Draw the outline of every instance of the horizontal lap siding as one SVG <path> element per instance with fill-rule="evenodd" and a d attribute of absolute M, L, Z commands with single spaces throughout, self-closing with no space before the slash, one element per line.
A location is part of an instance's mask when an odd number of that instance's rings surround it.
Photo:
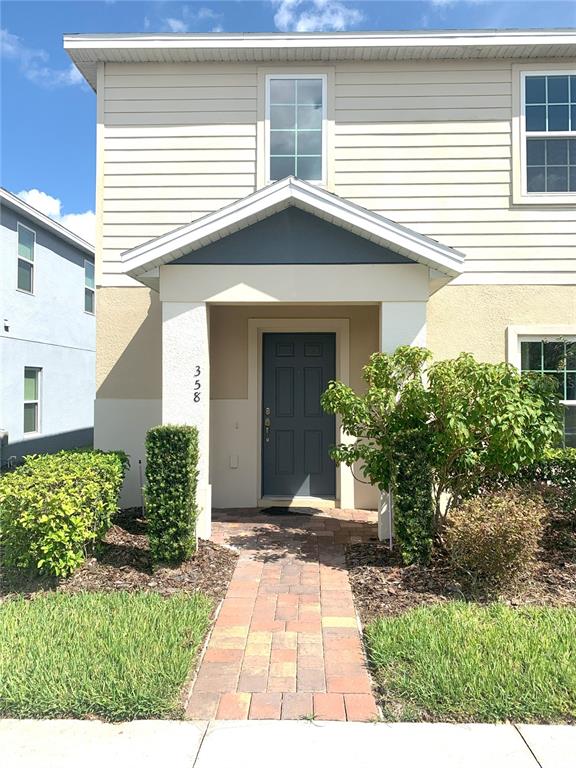
<path fill-rule="evenodd" d="M 545 270 L 564 272 L 573 267 L 576 232 L 576 215 L 572 208 L 510 208 L 512 155 L 511 134 L 511 67 L 497 63 L 406 65 L 341 65 L 336 72 L 334 162 L 335 191 L 340 195 L 466 253 L 468 271 L 484 273 L 517 271 L 534 272 Z"/>
<path fill-rule="evenodd" d="M 332 155 L 334 190 L 341 196 L 465 252 L 468 271 L 568 271 L 574 262 L 576 215 L 569 207 L 511 207 L 511 67 L 499 62 L 468 62 L 344 63 L 335 66 L 334 125 Z M 104 153 L 102 199 L 104 272 L 120 273 L 119 253 L 253 193 L 256 181 L 257 64 L 119 65 L 106 66 L 104 101 Z"/>
<path fill-rule="evenodd" d="M 121 271 L 119 260 L 121 252 L 169 231 L 250 194 L 255 189 L 256 145 L 257 73 L 255 65 L 106 65 L 104 105 L 103 224 L 103 272 L 114 275 Z"/>

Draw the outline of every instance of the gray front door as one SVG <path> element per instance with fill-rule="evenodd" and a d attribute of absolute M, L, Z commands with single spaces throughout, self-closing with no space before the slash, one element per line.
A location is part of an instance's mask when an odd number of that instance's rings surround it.
<path fill-rule="evenodd" d="M 265 333 L 263 338 L 262 467 L 262 496 L 279 496 L 284 497 L 307 496 L 335 497 L 335 466 L 328 454 L 329 447 L 335 443 L 335 416 L 324 413 L 320 404 L 320 398 L 329 381 L 335 378 L 335 333 Z"/>

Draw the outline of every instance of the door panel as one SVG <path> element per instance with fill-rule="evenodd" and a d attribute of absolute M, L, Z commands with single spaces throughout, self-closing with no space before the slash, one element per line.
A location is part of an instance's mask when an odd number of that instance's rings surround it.
<path fill-rule="evenodd" d="M 328 454 L 329 447 L 335 443 L 335 416 L 322 412 L 320 398 L 329 381 L 335 378 L 335 333 L 267 333 L 263 335 L 262 470 L 262 496 L 314 496 L 335 497 L 335 466 Z"/>

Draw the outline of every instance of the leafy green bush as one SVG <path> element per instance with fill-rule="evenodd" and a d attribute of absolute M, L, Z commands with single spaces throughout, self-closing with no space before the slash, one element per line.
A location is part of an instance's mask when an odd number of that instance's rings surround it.
<path fill-rule="evenodd" d="M 148 431 L 146 442 L 147 465 L 146 512 L 151 555 L 154 562 L 181 562 L 191 556 L 196 548 L 196 518 L 197 514 L 196 499 L 198 452 L 198 435 L 196 427 L 183 425 L 162 425 Z"/>
<path fill-rule="evenodd" d="M 403 560 L 406 564 L 419 563 L 425 564 L 429 561 L 432 549 L 434 530 L 434 519 L 432 501 L 432 473 L 425 443 L 419 430 L 406 430 L 397 440 L 398 463 L 393 483 L 394 515 L 394 527 L 397 541 L 399 545 Z"/>
<path fill-rule="evenodd" d="M 553 490 L 556 494 L 555 499 L 564 512 L 573 518 L 573 522 L 576 526 L 576 448 L 571 448 L 547 450 L 542 457 L 527 467 L 523 467 L 514 474 L 505 476 L 499 475 L 484 480 L 481 490 L 492 490 L 519 486 L 529 488 L 544 486 Z"/>
<path fill-rule="evenodd" d="M 537 494 L 513 488 L 472 497 L 453 509 L 444 536 L 444 541 L 453 564 L 467 584 L 489 591 L 499 591 L 510 587 L 519 577 L 528 573 L 532 565 L 542 536 L 545 507 L 542 498 Z"/>
<path fill-rule="evenodd" d="M 86 546 L 102 538 L 111 524 L 111 518 L 117 510 L 118 499 L 128 461 L 126 455 L 120 452 L 82 451 L 63 451 L 59 453 L 27 456 L 21 466 L 0 478 L 0 542 L 4 564 L 12 566 L 37 569 L 41 573 L 62 577 L 68 575 L 85 560 Z"/>
<path fill-rule="evenodd" d="M 364 475 L 382 491 L 389 490 L 398 470 L 401 458 L 400 446 L 406 430 L 419 430 L 426 447 L 432 472 L 435 531 L 440 534 L 452 507 L 480 486 L 483 478 L 497 474 L 513 474 L 539 460 L 560 435 L 560 404 L 553 380 L 541 375 L 521 375 L 512 365 L 481 363 L 465 352 L 452 360 L 445 360 L 429 365 L 431 354 L 424 348 L 401 346 L 392 354 L 378 353 L 372 355 L 362 374 L 368 386 L 366 393 L 360 396 L 342 382 L 331 382 L 322 397 L 322 406 L 329 412 L 340 415 L 345 432 L 358 439 L 353 443 L 342 443 L 331 451 L 333 460 L 352 466 L 360 460 Z"/>

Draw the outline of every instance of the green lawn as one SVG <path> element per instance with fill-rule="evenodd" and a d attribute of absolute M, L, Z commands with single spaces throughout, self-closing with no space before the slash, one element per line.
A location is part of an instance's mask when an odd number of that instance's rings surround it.
<path fill-rule="evenodd" d="M 202 595 L 162 597 L 155 593 L 119 593 L 43 594 L 32 600 L 10 600 L 0 605 L 0 717 L 81 717 L 93 715 L 112 720 L 180 716 L 179 694 L 210 623 L 211 601 Z"/>
<path fill-rule="evenodd" d="M 387 719 L 402 720 L 502 721 L 508 719 L 519 722 L 576 720 L 576 610 L 559 608 L 525 608 L 516 610 L 499 604 L 483 607 L 473 604 L 453 603 L 445 605 L 415 609 L 398 617 L 377 620 L 368 627 L 366 633 L 368 649 L 382 693 L 382 705 Z"/>

